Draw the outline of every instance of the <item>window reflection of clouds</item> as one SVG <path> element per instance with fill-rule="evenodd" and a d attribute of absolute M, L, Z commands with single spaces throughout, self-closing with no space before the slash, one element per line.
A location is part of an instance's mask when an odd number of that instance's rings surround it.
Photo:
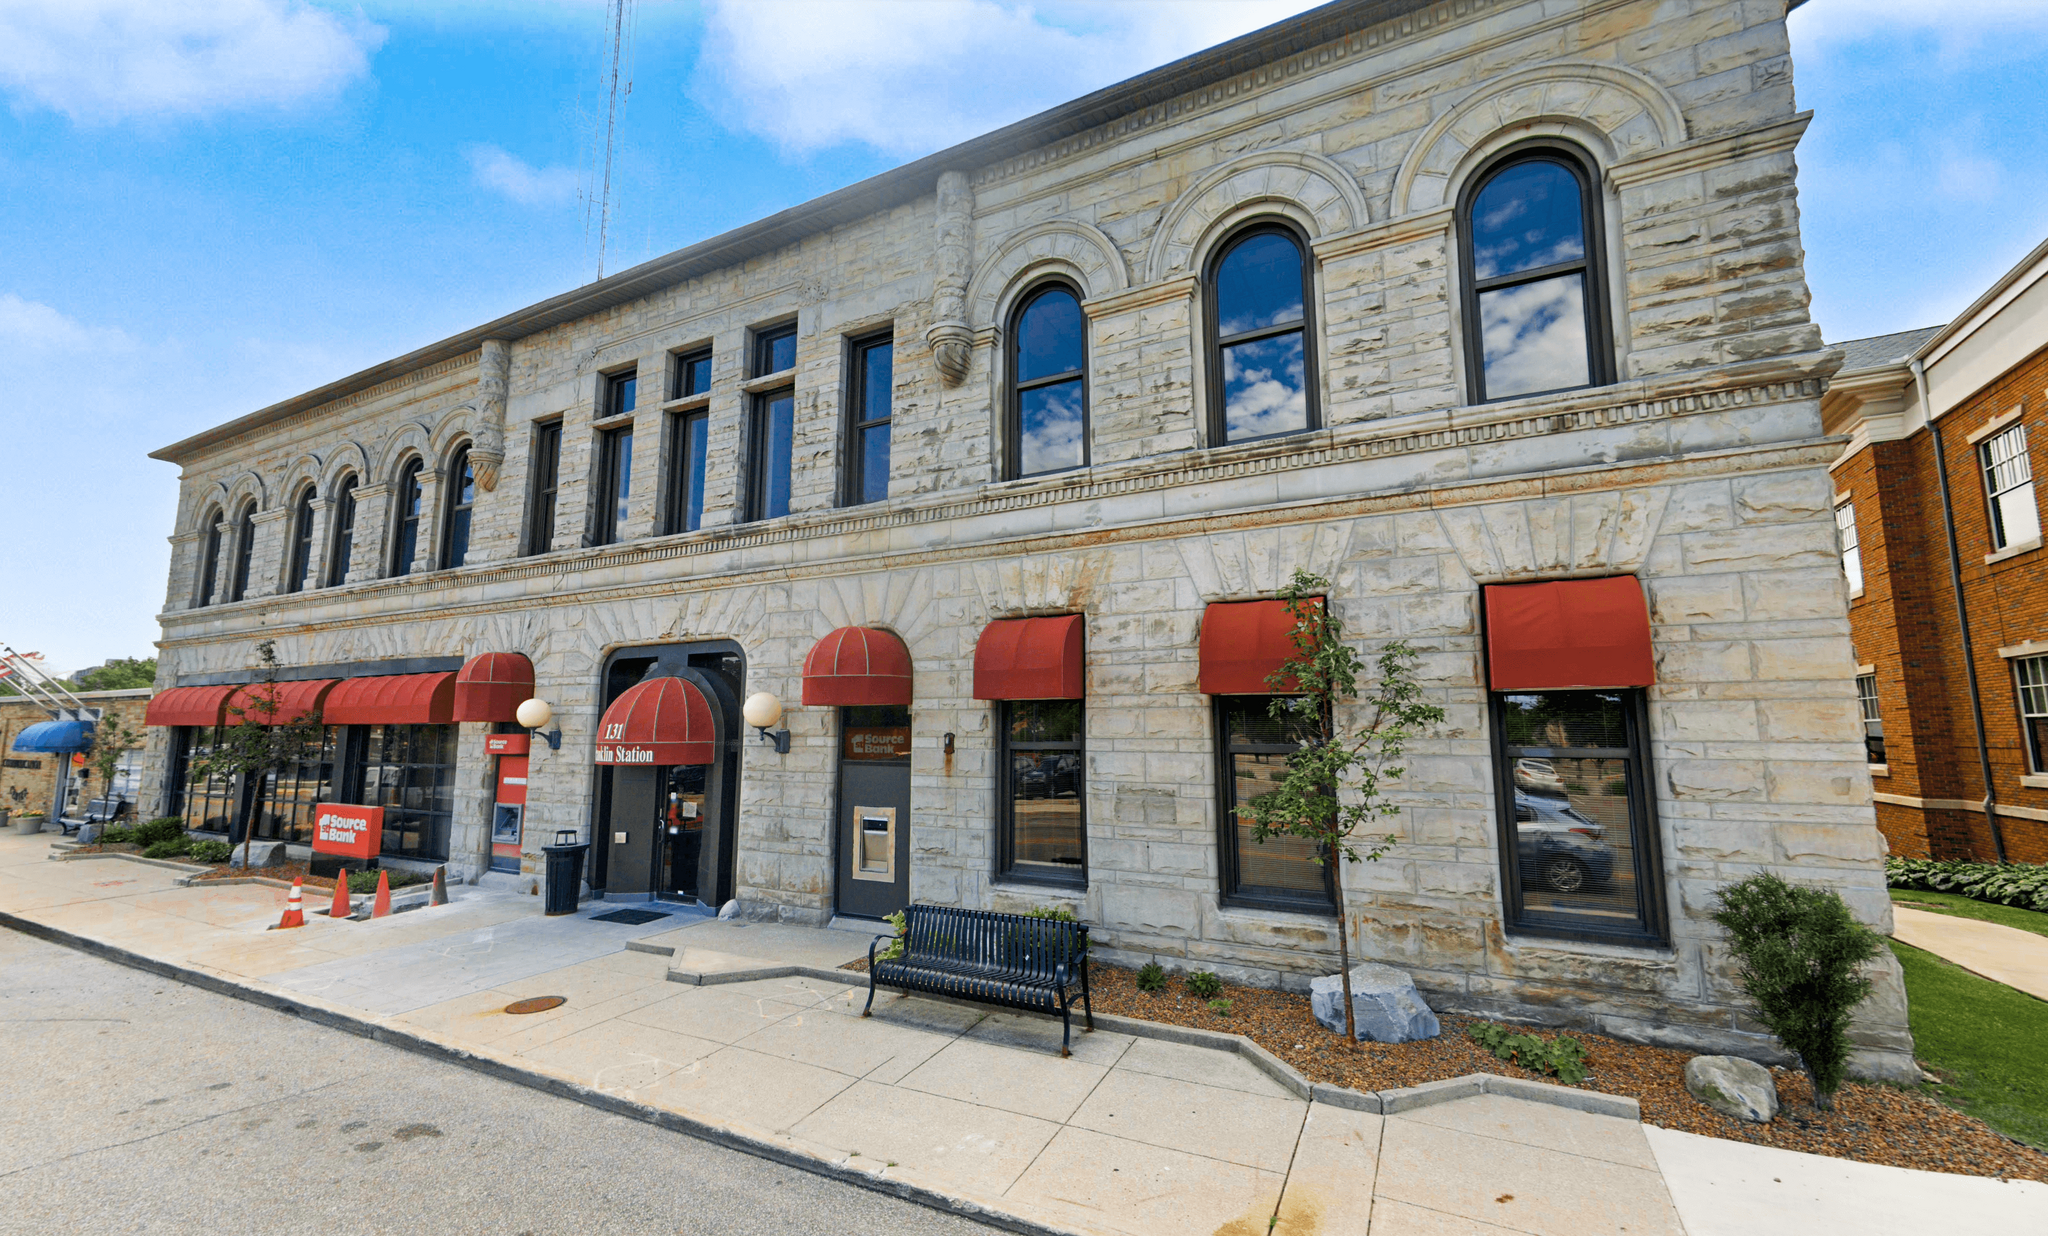
<path fill-rule="evenodd" d="M 1308 427 L 1302 337 L 1298 332 L 1223 348 L 1225 421 L 1228 439 L 1250 438 L 1304 429 Z"/>
<path fill-rule="evenodd" d="M 1026 382 L 1042 377 L 1079 370 L 1083 362 L 1082 316 L 1077 300 L 1065 289 L 1053 288 L 1039 294 L 1021 316 L 1018 329 L 1017 381 Z"/>
<path fill-rule="evenodd" d="M 1476 197 L 1471 213 L 1474 278 L 1486 279 L 1584 258 L 1585 254 L 1582 208 L 1578 178 L 1561 165 L 1546 161 L 1535 161 L 1512 166 L 1497 174 Z"/>
<path fill-rule="evenodd" d="M 1217 269 L 1218 331 L 1222 338 L 1303 319 L 1301 253 L 1292 239 L 1277 233 L 1261 233 L 1240 242 L 1226 256 Z"/>
<path fill-rule="evenodd" d="M 1083 463 L 1083 384 L 1077 380 L 1020 392 L 1019 471 L 1026 475 L 1077 467 Z"/>
<path fill-rule="evenodd" d="M 1589 381 L 1582 275 L 1572 274 L 1480 294 L 1486 393 L 1492 399 L 1586 385 Z"/>

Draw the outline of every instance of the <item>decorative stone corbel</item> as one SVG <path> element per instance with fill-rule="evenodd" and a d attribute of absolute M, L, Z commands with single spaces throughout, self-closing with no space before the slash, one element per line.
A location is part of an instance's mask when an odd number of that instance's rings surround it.
<path fill-rule="evenodd" d="M 971 216 L 973 197 L 966 175 L 959 171 L 941 172 L 937 184 L 935 279 L 932 326 L 927 330 L 927 339 L 946 385 L 959 385 L 970 369 L 973 332 L 966 318 L 966 292 L 972 272 Z"/>
<path fill-rule="evenodd" d="M 509 344 L 505 340 L 485 339 L 480 346 L 476 428 L 469 455 L 477 483 L 486 492 L 494 491 L 505 456 L 505 415 L 509 376 Z"/>

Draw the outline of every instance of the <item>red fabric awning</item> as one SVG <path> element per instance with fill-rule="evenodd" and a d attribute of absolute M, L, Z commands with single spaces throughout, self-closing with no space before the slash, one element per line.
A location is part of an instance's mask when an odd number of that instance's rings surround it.
<path fill-rule="evenodd" d="M 239 724 L 247 720 L 259 724 L 288 724 L 307 714 L 319 721 L 327 696 L 340 680 L 321 679 L 276 683 L 274 697 L 275 709 L 266 710 L 258 706 L 258 694 L 266 691 L 264 684 L 247 684 L 233 689 L 234 693 L 227 701 L 226 724 Z M 241 716 L 233 712 L 237 707 L 243 710 Z"/>
<path fill-rule="evenodd" d="M 324 708 L 324 718 L 327 725 L 384 724 L 445 724 L 453 720 L 454 672 L 352 678 L 341 681 L 328 695 Z"/>
<path fill-rule="evenodd" d="M 492 652 L 471 657 L 456 674 L 453 701 L 453 720 L 460 722 L 515 722 L 517 706 L 535 695 L 535 672 L 531 661 L 524 654 Z"/>
<path fill-rule="evenodd" d="M 1638 687 L 1654 684 L 1654 665 L 1646 602 L 1641 585 L 1634 575 L 1485 587 L 1489 685 L 1493 691 Z"/>
<path fill-rule="evenodd" d="M 223 723 L 226 700 L 237 689 L 232 685 L 175 687 L 156 693 L 145 708 L 144 726 L 193 726 L 210 728 Z"/>
<path fill-rule="evenodd" d="M 806 706 L 910 705 L 912 698 L 912 663 L 907 647 L 898 636 L 885 630 L 859 627 L 840 627 L 820 639 L 808 654 L 804 665 L 801 702 Z"/>
<path fill-rule="evenodd" d="M 1273 693 L 1265 679 L 1296 654 L 1292 636 L 1296 621 L 1282 600 L 1262 600 L 1247 602 L 1214 602 L 1206 607 L 1200 628 L 1198 690 L 1208 695 L 1260 695 Z M 1322 598 L 1309 598 L 1319 608 Z"/>
<path fill-rule="evenodd" d="M 647 766 L 712 764 L 716 748 L 712 707 L 696 685 L 675 677 L 659 677 L 636 684 L 625 691 L 606 710 L 600 722 L 595 760 L 599 764 Z"/>
<path fill-rule="evenodd" d="M 1079 699 L 1084 697 L 1083 615 L 998 620 L 987 624 L 977 642 L 974 660 L 974 698 L 996 700 Z"/>

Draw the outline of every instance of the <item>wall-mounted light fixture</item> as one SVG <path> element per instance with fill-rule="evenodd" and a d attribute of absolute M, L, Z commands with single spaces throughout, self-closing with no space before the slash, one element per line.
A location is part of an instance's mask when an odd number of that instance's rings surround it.
<path fill-rule="evenodd" d="M 782 719 L 784 710 L 781 700 L 771 692 L 756 692 L 744 702 L 742 711 L 745 723 L 757 729 L 763 741 L 772 743 L 777 754 L 787 754 L 790 749 L 790 732 L 786 727 L 772 732 L 770 728 Z"/>
<path fill-rule="evenodd" d="M 943 746 L 943 753 L 948 756 L 955 754 L 955 734 L 951 732 L 944 733 Z"/>
<path fill-rule="evenodd" d="M 551 750 L 559 750 L 561 735 L 559 727 L 543 734 L 538 731 L 552 719 L 552 707 L 547 701 L 537 698 L 530 698 L 518 706 L 515 713 L 516 722 L 545 740 Z"/>

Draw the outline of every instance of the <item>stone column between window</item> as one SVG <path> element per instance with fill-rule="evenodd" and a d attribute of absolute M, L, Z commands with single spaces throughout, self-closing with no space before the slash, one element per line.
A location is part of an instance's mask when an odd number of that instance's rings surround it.
<path fill-rule="evenodd" d="M 281 590 L 282 563 L 288 537 L 291 508 L 277 508 L 255 512 L 252 518 L 253 543 L 247 597 L 251 598 L 275 595 Z"/>
<path fill-rule="evenodd" d="M 361 485 L 355 490 L 356 514 L 352 554 L 345 583 L 355 583 L 378 579 L 384 575 L 384 557 L 391 533 L 387 518 L 391 488 L 388 484 Z"/>

